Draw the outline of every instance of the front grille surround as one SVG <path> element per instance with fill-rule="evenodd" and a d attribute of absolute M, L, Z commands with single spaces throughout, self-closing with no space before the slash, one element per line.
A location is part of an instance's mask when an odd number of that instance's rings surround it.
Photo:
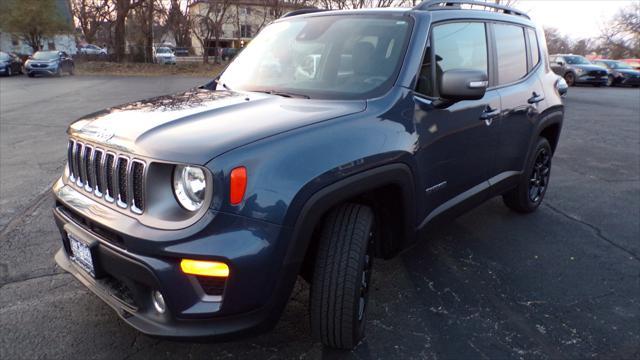
<path fill-rule="evenodd" d="M 112 150 L 85 142 L 81 140 L 71 139 L 68 145 L 68 183 L 72 184 L 88 193 L 109 203 L 115 203 L 120 209 L 129 209 L 133 214 L 142 215 L 145 211 L 147 163 L 126 153 L 117 153 Z"/>

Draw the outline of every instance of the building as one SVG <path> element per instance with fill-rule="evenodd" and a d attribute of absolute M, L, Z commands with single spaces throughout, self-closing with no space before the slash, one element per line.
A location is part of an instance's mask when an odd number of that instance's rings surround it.
<path fill-rule="evenodd" d="M 200 28 L 196 24 L 199 17 L 205 17 L 208 13 L 212 23 L 221 27 L 221 31 L 218 44 L 218 48 L 240 48 L 247 44 L 262 28 L 289 11 L 296 9 L 300 7 L 289 2 L 278 0 L 264 0 L 210 1 L 204 0 L 193 3 L 188 10 L 190 17 L 194 23 L 192 36 L 192 44 L 195 54 L 201 56 L 206 49 L 211 57 L 216 54 L 215 36 L 206 37 L 206 33 L 211 31 L 205 28 Z M 226 10 L 221 8 L 226 6 Z M 214 8 L 209 10 L 209 6 Z"/>
<path fill-rule="evenodd" d="M 13 52 L 18 54 L 29 55 L 33 54 L 33 49 L 19 38 L 16 34 L 5 32 L 0 29 L 0 50 L 7 52 Z M 70 54 L 74 54 L 77 52 L 75 35 L 71 33 L 69 34 L 58 34 L 45 40 L 43 44 L 43 50 L 59 50 L 64 51 Z M 71 28 L 73 28 L 73 19 L 71 11 L 70 0 L 55 0 L 56 8 L 65 21 L 69 23 Z"/>

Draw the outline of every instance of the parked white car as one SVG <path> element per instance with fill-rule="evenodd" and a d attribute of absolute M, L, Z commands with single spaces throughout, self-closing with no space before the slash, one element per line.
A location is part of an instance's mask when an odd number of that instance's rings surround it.
<path fill-rule="evenodd" d="M 78 48 L 78 52 L 79 54 L 90 55 L 97 55 L 106 56 L 107 54 L 107 49 L 92 44 L 88 44 Z"/>
<path fill-rule="evenodd" d="M 166 47 L 158 47 L 155 51 L 154 60 L 156 63 L 163 64 L 171 64 L 175 65 L 176 63 L 176 57 L 172 50 L 170 48 Z"/>

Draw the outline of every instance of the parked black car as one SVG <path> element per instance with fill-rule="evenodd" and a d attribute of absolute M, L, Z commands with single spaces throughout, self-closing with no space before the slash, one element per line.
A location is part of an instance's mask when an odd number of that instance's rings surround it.
<path fill-rule="evenodd" d="M 636 87 L 640 87 L 640 71 L 635 69 L 625 62 L 605 59 L 599 59 L 594 61 L 594 64 L 606 67 L 609 71 L 607 86 L 626 85 Z"/>
<path fill-rule="evenodd" d="M 38 51 L 31 56 L 25 63 L 25 69 L 29 77 L 33 77 L 36 75 L 51 75 L 60 76 L 64 73 L 68 73 L 70 75 L 74 75 L 75 65 L 73 60 L 65 51 Z"/>
<path fill-rule="evenodd" d="M 15 54 L 3 52 L 0 52 L 0 75 L 11 76 L 15 74 L 22 74 L 23 71 L 22 68 L 23 65 L 22 62 Z"/>
<path fill-rule="evenodd" d="M 594 86 L 602 86 L 607 85 L 607 82 L 609 73 L 605 67 L 599 66 L 592 63 L 584 57 L 582 56 L 570 54 L 566 55 L 562 54 L 551 55 L 549 60 L 551 68 L 556 74 L 563 76 L 568 85 L 572 86 L 576 84 L 590 84 Z"/>
<path fill-rule="evenodd" d="M 55 219 L 61 234 L 62 247 L 55 257 L 58 263 L 115 310 L 122 320 L 144 333 L 174 338 L 225 337 L 267 330 L 276 323 L 300 274 L 310 283 L 310 319 L 314 338 L 331 347 L 352 348 L 363 338 L 374 258 L 390 258 L 416 241 L 435 221 L 452 217 L 499 195 L 510 209 L 522 213 L 534 212 L 541 204 L 549 185 L 552 159 L 561 131 L 564 109 L 559 92 L 560 78 L 549 69 L 543 31 L 519 10 L 488 3 L 445 0 L 425 2 L 414 8 L 343 11 L 299 11 L 267 25 L 212 83 L 184 92 L 117 106 L 84 117 L 69 126 L 68 161 L 63 174 L 53 187 Z M 297 70 L 308 65 L 308 57 L 321 57 L 314 72 Z M 463 10 L 455 5 L 474 3 L 474 9 Z M 345 54 L 350 55 L 349 65 L 341 64 Z"/>

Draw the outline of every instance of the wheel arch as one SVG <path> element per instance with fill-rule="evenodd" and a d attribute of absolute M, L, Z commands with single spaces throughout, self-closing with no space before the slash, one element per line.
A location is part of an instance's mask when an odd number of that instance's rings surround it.
<path fill-rule="evenodd" d="M 382 257 L 390 257 L 405 245 L 412 242 L 415 237 L 415 190 L 412 171 L 409 166 L 403 163 L 393 163 L 360 172 L 338 181 L 320 189 L 304 200 L 293 200 L 300 202 L 297 206 L 292 203 L 291 214 L 297 214 L 285 259 L 286 263 L 306 264 L 305 268 L 311 265 L 306 261 L 312 256 L 315 245 L 314 236 L 326 213 L 336 206 L 346 202 L 353 201 L 371 206 L 379 219 L 387 226 L 377 250 Z"/>
<path fill-rule="evenodd" d="M 564 110 L 560 105 L 555 107 L 551 108 L 541 114 L 541 118 L 536 133 L 536 137 L 543 137 L 548 140 L 554 153 L 555 153 L 558 144 L 563 122 Z"/>

